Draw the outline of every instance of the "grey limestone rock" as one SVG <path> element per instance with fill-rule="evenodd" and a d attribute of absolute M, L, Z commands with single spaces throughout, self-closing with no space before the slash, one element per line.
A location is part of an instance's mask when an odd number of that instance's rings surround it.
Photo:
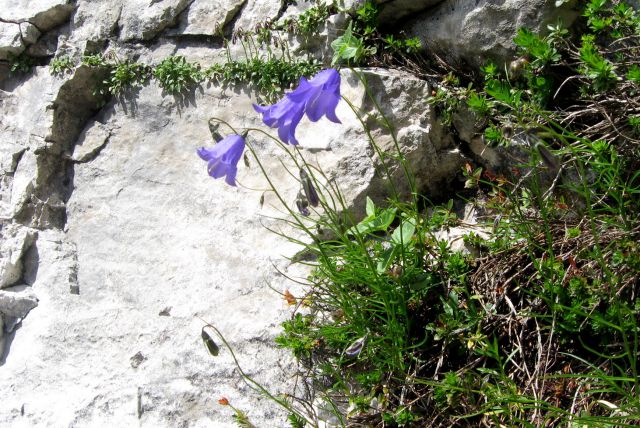
<path fill-rule="evenodd" d="M 0 19 L 20 22 L 28 22 L 34 25 L 41 31 L 48 31 L 57 26 L 66 22 L 75 8 L 75 1 L 71 0 L 0 0 Z"/>
<path fill-rule="evenodd" d="M 188 6 L 190 2 L 189 0 L 139 0 L 128 1 L 121 2 L 121 10 L 118 23 L 120 30 L 120 37 L 123 41 L 148 40 L 155 38 L 161 31 L 176 24 L 178 17 Z"/>
<path fill-rule="evenodd" d="M 34 241 L 37 235 L 37 231 L 14 224 L 3 224 L 0 230 L 0 289 L 14 285 L 22 279 L 24 266 L 23 263 L 23 257 Z"/>
<path fill-rule="evenodd" d="M 408 21 L 405 25 L 408 35 L 419 37 L 426 48 L 437 52 L 447 61 L 454 64 L 468 64 L 477 68 L 490 59 L 500 65 L 511 60 L 515 52 L 514 38 L 518 28 L 525 27 L 535 32 L 545 32 L 547 24 L 555 24 L 557 20 L 561 20 L 565 26 L 570 26 L 578 14 L 573 8 L 575 1 L 569 2 L 560 7 L 555 7 L 555 0 L 505 0 L 501 1 L 491 0 L 445 0 Z"/>
<path fill-rule="evenodd" d="M 237 17 L 241 9 L 247 4 L 247 0 L 194 0 L 180 17 L 180 24 L 174 33 L 177 35 L 221 35 L 227 26 L 233 19 Z"/>
<path fill-rule="evenodd" d="M 0 0 L 0 59 L 7 59 L 10 54 L 17 55 L 21 53 L 37 41 L 40 35 L 66 22 L 75 8 L 74 2 L 70 0 L 38 0 L 34 1 L 20 0 Z"/>
<path fill-rule="evenodd" d="M 38 305 L 38 300 L 31 288 L 27 286 L 23 285 L 21 286 L 16 286 L 0 290 L 0 315 L 4 320 L 4 324 L 6 332 L 11 332 L 11 328 L 7 327 L 12 323 L 8 323 L 7 320 L 21 320 L 34 308 Z"/>
<path fill-rule="evenodd" d="M 0 59 L 8 59 L 10 55 L 16 56 L 20 54 L 30 45 L 36 42 L 40 34 L 37 28 L 33 25 L 27 22 L 2 22 L 0 19 Z"/>

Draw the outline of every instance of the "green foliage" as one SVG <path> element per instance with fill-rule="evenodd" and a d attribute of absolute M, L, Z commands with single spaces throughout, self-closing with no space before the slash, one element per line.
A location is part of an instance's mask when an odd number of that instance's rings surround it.
<path fill-rule="evenodd" d="M 250 421 L 250 420 L 245 412 L 241 410 L 234 407 L 232 407 L 235 413 L 234 412 L 233 418 L 236 425 L 240 428 L 257 428 Z"/>
<path fill-rule="evenodd" d="M 123 61 L 112 65 L 108 79 L 103 82 L 107 90 L 110 94 L 117 95 L 121 94 L 126 91 L 139 87 L 146 83 L 149 79 L 151 74 L 151 68 L 148 66 L 140 63 L 128 61 Z"/>
<path fill-rule="evenodd" d="M 73 70 L 75 66 L 75 64 L 71 58 L 67 56 L 61 56 L 51 60 L 50 64 L 50 74 L 60 76 Z"/>
<path fill-rule="evenodd" d="M 375 2 L 371 1 L 365 1 L 356 11 L 356 31 L 361 32 L 364 37 L 367 38 L 373 36 L 377 30 L 379 10 Z"/>
<path fill-rule="evenodd" d="M 180 93 L 193 87 L 203 80 L 204 76 L 200 69 L 199 64 L 189 62 L 182 56 L 171 56 L 166 58 L 154 68 L 153 75 L 159 83 L 162 88 L 168 92 L 174 94 Z"/>
<path fill-rule="evenodd" d="M 640 116 L 630 116 L 628 119 L 628 123 L 631 127 L 633 132 L 636 136 L 640 136 Z"/>
<path fill-rule="evenodd" d="M 419 415 L 413 413 L 406 407 L 400 407 L 393 413 L 387 413 L 383 414 L 383 421 L 388 424 L 394 424 L 400 427 L 413 426 L 412 423 L 420 421 Z"/>
<path fill-rule="evenodd" d="M 620 1 L 591 1 L 583 6 L 588 32 L 577 36 L 557 24 L 544 37 L 522 29 L 515 38 L 519 56 L 504 69 L 491 63 L 483 67 L 483 80 L 462 83 L 453 73 L 444 76 L 428 101 L 449 125 L 461 107 L 474 111 L 482 140 L 498 153 L 518 159 L 509 170 L 493 171 L 490 164 L 464 166 L 464 186 L 457 198 L 473 198 L 488 220 L 481 233 L 469 233 L 463 241 L 476 252 L 464 254 L 452 251 L 438 234 L 460 224 L 453 201 L 432 207 L 412 189 L 409 203 L 396 195 L 378 206 L 367 198 L 365 218 L 353 222 L 338 215 L 340 196 L 329 197 L 316 227 L 330 231 L 330 241 L 314 240 L 307 250 L 315 256 L 305 308 L 284 325 L 285 332 L 279 342 L 309 363 L 316 379 L 330 379 L 331 391 L 348 397 L 353 416 L 376 415 L 388 426 L 423 426 L 426 414 L 433 426 L 632 426 L 640 421 L 638 350 L 640 343 L 640 255 L 640 155 L 639 72 L 637 58 L 640 51 L 637 12 Z M 356 63 L 357 52 L 377 38 L 375 6 L 362 7 L 334 49 L 334 62 Z M 383 50 L 402 51 L 400 42 L 386 35 Z M 403 163 L 402 154 L 394 154 L 393 159 Z"/>
<path fill-rule="evenodd" d="M 321 2 L 316 5 L 306 10 L 298 16 L 294 26 L 295 31 L 301 34 L 308 35 L 316 34 L 321 24 L 324 24 L 332 11 L 333 7 Z"/>
<path fill-rule="evenodd" d="M 306 420 L 299 415 L 294 413 L 288 415 L 288 420 L 291 426 L 291 428 L 303 428 L 307 426 L 307 424 Z"/>
<path fill-rule="evenodd" d="M 636 83 L 640 83 L 640 67 L 634 64 L 629 69 L 626 76 L 628 80 L 630 80 Z"/>
<path fill-rule="evenodd" d="M 215 64 L 203 71 L 197 62 L 189 62 L 184 56 L 171 56 L 164 59 L 155 67 L 131 61 L 114 60 L 98 54 L 82 57 L 82 64 L 93 67 L 103 67 L 109 69 L 109 78 L 104 81 L 101 91 L 116 95 L 145 84 L 151 79 L 155 79 L 163 90 L 171 94 L 178 94 L 193 88 L 205 79 L 218 84 L 227 85 L 249 84 L 254 86 L 259 94 L 271 101 L 303 76 L 311 77 L 320 69 L 320 65 L 311 61 L 292 61 L 284 57 L 277 57 L 270 55 L 266 58 L 258 55 L 252 50 L 248 52 L 252 57 L 242 60 L 230 60 L 221 64 Z M 246 38 L 253 38 L 249 34 Z"/>
<path fill-rule="evenodd" d="M 479 94 L 475 91 L 471 91 L 468 99 L 467 104 L 470 109 L 475 112 L 481 116 L 488 116 L 495 104 L 487 98 L 484 94 Z"/>
<path fill-rule="evenodd" d="M 558 62 L 561 57 L 558 51 L 553 44 L 553 39 L 549 38 L 550 37 L 543 38 L 524 28 L 520 28 L 514 40 L 515 44 L 525 51 L 533 60 L 531 64 L 534 68 L 541 68 L 550 63 Z"/>
<path fill-rule="evenodd" d="M 31 71 L 32 68 L 35 64 L 35 60 L 31 57 L 24 53 L 17 55 L 15 55 L 9 52 L 8 57 L 9 66 L 11 74 L 25 74 Z"/>
<path fill-rule="evenodd" d="M 317 345 L 317 338 L 312 329 L 312 317 L 304 316 L 297 312 L 292 319 L 282 323 L 284 332 L 275 339 L 276 344 L 282 347 L 289 348 L 297 358 L 306 358 L 310 357 L 312 349 Z"/>
<path fill-rule="evenodd" d="M 239 61 L 231 61 L 221 64 L 216 64 L 205 70 L 205 76 L 214 82 L 230 85 L 249 83 L 253 84 L 266 99 L 270 100 L 279 95 L 292 84 L 298 81 L 301 76 L 312 76 L 320 69 L 320 65 L 314 62 L 304 61 L 291 62 L 283 59 L 270 59 L 266 60 L 255 58 L 251 60 Z"/>
<path fill-rule="evenodd" d="M 92 54 L 94 55 L 87 55 L 83 56 L 81 61 L 83 65 L 94 67 L 107 66 L 107 62 L 105 60 L 102 55 L 96 54 Z"/>
<path fill-rule="evenodd" d="M 443 77 L 441 84 L 430 98 L 427 99 L 427 103 L 435 107 L 443 123 L 448 126 L 452 125 L 453 116 L 464 102 L 471 89 L 469 88 L 461 88 L 459 78 L 453 75 L 453 72 Z"/>
<path fill-rule="evenodd" d="M 603 91 L 608 89 L 615 83 L 618 78 L 616 74 L 614 65 L 603 57 L 598 51 L 594 42 L 596 38 L 592 35 L 585 35 L 582 39 L 582 45 L 580 49 L 580 58 L 583 62 L 581 70 L 583 74 L 593 81 L 594 85 L 593 89 L 596 91 Z"/>
<path fill-rule="evenodd" d="M 384 62 L 390 62 L 393 57 L 405 62 L 407 57 L 416 56 L 422 48 L 422 43 L 417 37 L 409 38 L 399 35 L 389 34 L 385 35 L 381 34 L 378 28 L 378 16 L 381 8 L 373 1 L 365 1 L 354 13 L 344 34 L 333 41 L 331 46 L 334 52 L 332 65 L 343 63 L 350 65 L 361 65 L 377 56 Z"/>
<path fill-rule="evenodd" d="M 383 38 L 385 45 L 385 49 L 389 50 L 397 54 L 402 54 L 415 55 L 422 49 L 422 45 L 420 41 L 417 37 L 409 38 L 404 38 L 396 39 L 393 35 L 389 35 Z"/>
<path fill-rule="evenodd" d="M 352 28 L 352 22 L 350 22 L 343 35 L 335 39 L 331 44 L 334 54 L 332 61 L 333 65 L 343 62 L 349 64 L 358 64 L 367 56 L 375 53 L 375 48 L 367 48 L 362 38 L 353 35 Z"/>

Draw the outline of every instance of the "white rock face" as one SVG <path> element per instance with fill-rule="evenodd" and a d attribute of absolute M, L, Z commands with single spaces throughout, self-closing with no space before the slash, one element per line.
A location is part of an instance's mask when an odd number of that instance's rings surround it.
<path fill-rule="evenodd" d="M 22 278 L 23 270 L 23 257 L 34 241 L 37 235 L 36 231 L 13 224 L 9 225 L 5 225 L 0 231 L 0 289 L 16 284 Z M 0 305 L 0 312 L 2 309 L 2 305 Z"/>
<path fill-rule="evenodd" d="M 120 1 L 106 0 L 97 0 L 87 1 L 79 0 L 76 11 L 71 22 L 71 34 L 72 42 L 80 44 L 88 41 L 93 42 L 102 42 L 115 35 L 120 17 L 122 12 L 122 4 Z"/>
<path fill-rule="evenodd" d="M 515 52 L 514 38 L 519 27 L 526 27 L 535 32 L 545 32 L 547 23 L 555 24 L 559 18 L 567 27 L 573 22 L 577 14 L 573 9 L 575 1 L 570 2 L 559 8 L 555 6 L 555 0 L 507 0 L 498 2 L 490 0 L 444 0 L 432 8 L 417 16 L 406 24 L 407 34 L 411 36 L 417 36 L 421 39 L 423 46 L 440 53 L 445 59 L 453 63 L 466 63 L 477 67 L 482 65 L 489 59 L 501 64 L 510 60 Z"/>
<path fill-rule="evenodd" d="M 37 28 L 33 25 L 27 22 L 4 22 L 0 21 L 0 59 L 7 59 L 11 53 L 13 55 L 18 55 L 24 51 L 26 47 L 36 42 L 40 34 Z"/>
<path fill-rule="evenodd" d="M 0 0 L 0 60 L 8 58 L 9 54 L 17 55 L 21 53 L 29 46 L 36 42 L 41 33 L 48 31 L 66 22 L 75 7 L 72 0 L 39 0 L 35 1 L 19 0 Z"/>
<path fill-rule="evenodd" d="M 6 330 L 7 323 L 6 318 L 23 319 L 28 314 L 30 310 L 37 306 L 38 299 L 30 288 L 24 285 L 14 287 L 4 290 L 0 290 L 0 315 L 5 319 L 4 324 Z"/>
<path fill-rule="evenodd" d="M 138 40 L 148 40 L 157 36 L 161 31 L 175 23 L 179 14 L 183 12 L 190 2 L 187 0 L 140 0 L 129 1 L 127 0 L 122 2 L 121 14 L 119 20 L 119 25 L 121 29 L 120 38 L 125 41 Z"/>
<path fill-rule="evenodd" d="M 75 7 L 73 0 L 0 0 L 0 19 L 21 22 L 28 22 L 34 25 L 41 31 L 47 31 L 57 26 L 66 22 L 69 16 Z"/>
<path fill-rule="evenodd" d="M 228 24 L 237 16 L 241 9 L 247 2 L 247 0 L 194 0 L 187 9 L 181 16 L 180 26 L 176 34 L 193 35 L 220 35 Z"/>

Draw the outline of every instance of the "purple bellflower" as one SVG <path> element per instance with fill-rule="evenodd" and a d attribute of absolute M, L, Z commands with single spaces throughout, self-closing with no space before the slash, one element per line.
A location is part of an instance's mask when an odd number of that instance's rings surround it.
<path fill-rule="evenodd" d="M 229 135 L 223 139 L 212 148 L 210 149 L 202 147 L 196 150 L 201 159 L 208 161 L 208 172 L 210 176 L 216 179 L 226 175 L 225 181 L 232 186 L 236 186 L 237 165 L 242 155 L 245 148 L 245 139 L 239 135 Z"/>
<path fill-rule="evenodd" d="M 305 112 L 309 119 L 314 122 L 319 120 L 323 116 L 336 123 L 341 123 L 335 114 L 335 110 L 340 100 L 340 75 L 336 69 L 327 69 L 319 72 L 310 81 L 301 76 L 299 85 L 295 90 L 285 95 L 285 97 L 277 103 L 270 106 L 264 106 L 253 105 L 255 110 L 263 115 L 263 122 L 270 127 L 277 127 L 279 137 L 283 142 L 294 145 L 298 144 L 295 135 L 295 129 Z"/>
<path fill-rule="evenodd" d="M 304 104 L 294 102 L 286 96 L 280 101 L 273 105 L 264 107 L 253 104 L 255 110 L 263 115 L 263 122 L 268 126 L 272 128 L 277 127 L 279 136 L 282 141 L 288 144 L 297 145 L 299 144 L 295 136 L 295 129 L 304 114 Z"/>

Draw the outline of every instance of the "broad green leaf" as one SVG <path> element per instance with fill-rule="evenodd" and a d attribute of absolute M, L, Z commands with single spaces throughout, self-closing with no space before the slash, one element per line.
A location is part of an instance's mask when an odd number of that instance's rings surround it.
<path fill-rule="evenodd" d="M 486 92 L 494 98 L 499 101 L 509 104 L 511 103 L 512 99 L 509 86 L 507 83 L 500 81 L 496 79 L 491 79 L 486 83 L 485 88 Z"/>
<path fill-rule="evenodd" d="M 391 247 L 382 252 L 379 256 L 379 259 L 377 265 L 377 272 L 382 273 L 386 271 L 391 263 L 395 257 L 397 247 Z"/>
<path fill-rule="evenodd" d="M 415 223 L 414 219 L 407 219 L 402 221 L 399 227 L 395 229 L 391 237 L 391 240 L 394 244 L 399 245 L 407 246 L 413 236 L 415 232 Z"/>
<path fill-rule="evenodd" d="M 369 216 L 363 220 L 357 225 L 349 229 L 347 233 L 355 234 L 356 233 L 365 234 L 380 231 L 386 231 L 389 227 L 396 215 L 396 208 L 387 208 L 374 217 Z"/>
<path fill-rule="evenodd" d="M 373 201 L 367 196 L 366 201 L 366 213 L 368 217 L 371 217 L 375 215 L 375 205 Z"/>

